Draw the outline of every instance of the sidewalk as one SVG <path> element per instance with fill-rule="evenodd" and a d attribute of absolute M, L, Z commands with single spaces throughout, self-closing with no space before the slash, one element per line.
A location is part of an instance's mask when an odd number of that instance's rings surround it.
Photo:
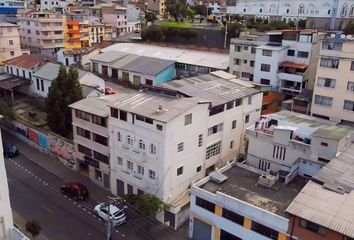
<path fill-rule="evenodd" d="M 14 224 L 16 224 L 19 228 L 20 231 L 30 239 L 32 239 L 32 237 L 26 230 L 26 219 L 25 219 L 21 216 L 14 210 L 12 209 L 13 218 L 14 220 Z M 41 233 L 36 237 L 36 240 L 49 240 L 46 236 Z"/>
<path fill-rule="evenodd" d="M 64 182 L 69 182 L 76 181 L 80 182 L 86 186 L 90 189 L 90 197 L 94 200 L 98 202 L 107 202 L 107 196 L 113 196 L 110 192 L 102 188 L 94 183 L 87 177 L 64 166 L 61 162 L 38 150 L 19 139 L 15 135 L 4 130 L 2 130 L 2 137 L 5 141 L 10 142 L 16 145 L 21 153 L 38 165 L 60 178 Z M 184 226 L 177 231 L 175 231 L 166 226 L 156 221 L 145 216 L 141 215 L 144 221 L 133 223 L 135 225 L 156 239 L 166 239 L 173 240 L 188 239 L 188 227 Z"/>

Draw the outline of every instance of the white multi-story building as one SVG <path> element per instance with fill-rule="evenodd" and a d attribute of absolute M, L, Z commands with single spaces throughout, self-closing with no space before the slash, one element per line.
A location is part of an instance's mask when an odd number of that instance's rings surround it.
<path fill-rule="evenodd" d="M 12 212 L 11 210 L 9 192 L 7 180 L 7 176 L 6 172 L 4 158 L 2 153 L 0 156 L 0 197 L 1 195 L 0 202 L 0 239 L 11 240 L 30 240 L 26 236 L 21 233 L 18 229 L 14 227 L 13 220 Z M 0 152 L 3 153 L 3 147 L 1 133 L 0 134 Z"/>
<path fill-rule="evenodd" d="M 24 48 L 29 48 L 33 52 L 40 52 L 50 54 L 55 54 L 59 49 L 64 48 L 64 26 L 66 19 L 64 15 L 57 14 L 45 12 L 36 12 L 34 13 L 30 12 L 30 13 L 18 16 L 17 21 L 19 27 L 20 35 L 21 46 Z"/>
<path fill-rule="evenodd" d="M 280 20 L 289 20 L 296 21 L 299 19 L 307 19 L 307 26 L 312 28 L 329 29 L 343 29 L 346 23 L 350 22 L 350 18 L 354 16 L 354 0 L 330 0 L 326 1 L 318 0 L 297 0 L 293 1 L 283 0 L 238 0 L 236 5 L 228 7 L 228 13 L 256 17 Z"/>
<path fill-rule="evenodd" d="M 40 3 L 41 1 L 40 7 L 41 11 L 52 11 L 54 12 L 63 14 L 67 12 L 68 10 L 68 6 L 72 5 L 75 1 L 69 0 L 41 0 Z"/>
<path fill-rule="evenodd" d="M 318 38 L 323 37 L 315 30 L 306 30 L 300 31 L 294 30 L 271 31 L 266 34 L 258 36 L 244 36 L 240 39 L 234 39 L 231 41 L 230 54 L 230 72 L 240 77 L 241 79 L 272 86 L 273 89 L 278 90 L 286 95 L 293 96 L 302 93 L 303 88 L 312 89 L 314 83 L 317 60 L 317 54 L 319 51 L 320 45 Z"/>
<path fill-rule="evenodd" d="M 259 118 L 262 94 L 256 90 L 245 86 L 228 74 L 220 72 L 216 72 L 192 78 L 173 81 L 162 84 L 161 87 L 149 87 L 146 91 L 127 95 L 120 93 L 118 98 L 110 104 L 111 110 L 111 116 L 109 120 L 111 152 L 111 188 L 113 193 L 118 195 L 151 193 L 155 195 L 170 205 L 170 210 L 164 212 L 160 220 L 175 228 L 179 227 L 184 220 L 186 205 L 189 199 L 188 188 L 192 182 L 201 178 L 216 168 L 224 165 L 228 161 L 238 157 L 242 150 L 244 129 L 249 126 Z M 216 92 L 224 92 L 220 95 Z"/>
<path fill-rule="evenodd" d="M 307 177 L 311 177 L 315 174 L 353 140 L 353 132 L 349 129 L 345 127 L 337 126 L 332 122 L 310 116 L 287 111 L 279 112 L 263 116 L 260 121 L 246 130 L 246 136 L 248 139 L 248 147 L 247 158 L 244 164 L 259 173 L 269 173 L 281 181 L 286 183 L 290 181 L 294 176 L 299 175 Z"/>
<path fill-rule="evenodd" d="M 354 53 L 354 40 L 351 40 L 352 36 L 335 36 L 323 40 L 321 50 L 319 56 L 319 63 L 317 67 L 317 73 L 312 102 L 311 113 L 314 116 L 326 119 L 340 123 L 353 126 L 354 124 Z"/>

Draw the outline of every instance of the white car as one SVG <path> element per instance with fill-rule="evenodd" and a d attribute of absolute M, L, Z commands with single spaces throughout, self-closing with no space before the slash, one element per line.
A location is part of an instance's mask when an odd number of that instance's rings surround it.
<path fill-rule="evenodd" d="M 126 220 L 126 216 L 122 209 L 120 209 L 116 206 L 112 204 L 110 206 L 110 217 L 111 221 L 114 226 L 119 225 L 125 222 Z M 97 215 L 106 221 L 108 221 L 108 204 L 106 203 L 101 203 L 97 205 L 96 205 L 94 209 Z"/>

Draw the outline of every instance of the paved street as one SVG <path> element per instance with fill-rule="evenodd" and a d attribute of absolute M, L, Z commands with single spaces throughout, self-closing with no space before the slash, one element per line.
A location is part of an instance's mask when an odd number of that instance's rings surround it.
<path fill-rule="evenodd" d="M 20 151 L 20 155 L 13 159 L 6 159 L 5 161 L 8 178 L 12 208 L 24 219 L 36 219 L 41 223 L 43 235 L 49 239 L 60 239 L 65 236 L 65 239 L 75 240 L 88 239 L 106 239 L 106 224 L 94 214 L 93 209 L 96 204 L 105 200 L 109 192 L 97 186 L 87 178 L 64 167 L 57 161 L 42 153 L 21 141 L 12 135 L 3 131 L 3 137 L 4 141 L 13 143 L 17 145 Z M 115 227 L 113 231 L 113 239 L 158 239 L 158 235 L 169 239 L 185 239 L 183 234 L 175 232 L 147 217 L 139 214 L 131 208 L 126 209 L 127 218 L 127 222 L 120 226 Z M 70 199 L 66 197 L 59 192 L 59 188 L 62 183 L 70 181 L 79 181 L 86 185 L 90 192 L 90 199 L 81 203 Z M 44 162 L 42 166 L 38 160 L 40 157 Z M 49 168 L 53 162 L 55 170 Z M 47 161 L 55 161 L 50 163 Z"/>

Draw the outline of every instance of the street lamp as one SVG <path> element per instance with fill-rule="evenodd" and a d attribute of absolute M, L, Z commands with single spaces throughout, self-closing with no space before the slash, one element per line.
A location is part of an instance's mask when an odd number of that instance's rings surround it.
<path fill-rule="evenodd" d="M 111 204 L 120 200 L 122 200 L 118 197 L 112 197 L 108 196 L 108 217 L 107 222 L 108 220 L 107 229 L 107 240 L 110 240 L 111 238 L 112 233 L 111 228 L 111 221 L 110 206 Z"/>

